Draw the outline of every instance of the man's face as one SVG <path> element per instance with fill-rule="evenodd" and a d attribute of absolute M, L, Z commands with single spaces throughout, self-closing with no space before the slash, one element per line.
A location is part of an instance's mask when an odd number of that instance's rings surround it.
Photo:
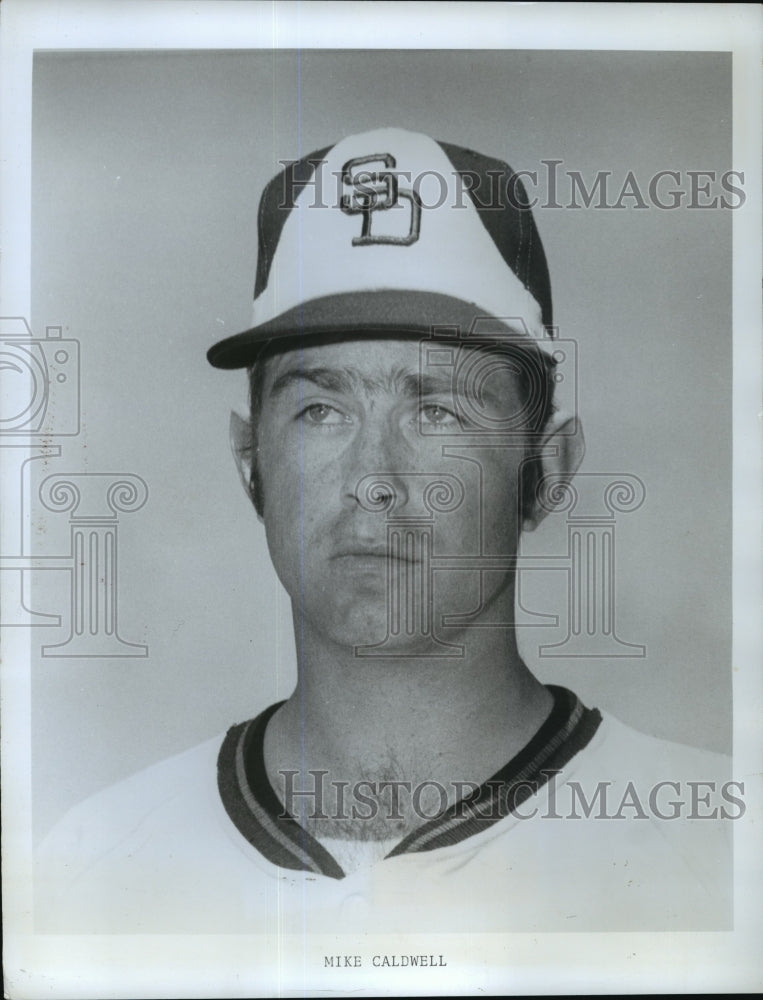
<path fill-rule="evenodd" d="M 431 627 L 443 641 L 463 641 L 459 628 L 443 628 L 443 616 L 478 614 L 478 620 L 500 621 L 512 612 L 512 571 L 504 557 L 516 555 L 518 535 L 518 473 L 527 445 L 512 419 L 523 407 L 515 365 L 506 357 L 475 358 L 481 352 L 461 348 L 462 359 L 480 361 L 475 379 L 453 379 L 453 367 L 421 367 L 419 342 L 413 339 L 366 337 L 311 345 L 278 353 L 266 362 L 257 435 L 264 522 L 273 564 L 296 609 L 319 634 L 345 647 L 382 643 L 391 631 L 396 633 L 396 651 L 412 655 L 424 649 L 420 635 Z M 464 413 L 479 414 L 478 421 L 464 420 Z M 492 557 L 492 568 L 485 569 L 485 557 Z M 511 434 L 494 432 L 512 426 Z"/>

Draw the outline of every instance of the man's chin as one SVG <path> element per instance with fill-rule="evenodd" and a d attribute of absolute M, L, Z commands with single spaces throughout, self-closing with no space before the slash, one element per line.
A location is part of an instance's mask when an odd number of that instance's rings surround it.
<path fill-rule="evenodd" d="M 406 634 L 386 611 L 378 606 L 378 601 L 372 609 L 359 607 L 358 602 L 342 616 L 321 616 L 320 611 L 306 615 L 305 625 L 320 639 L 355 655 L 364 662 L 369 655 L 411 656 L 420 655 L 427 649 L 426 639 L 418 635 Z"/>

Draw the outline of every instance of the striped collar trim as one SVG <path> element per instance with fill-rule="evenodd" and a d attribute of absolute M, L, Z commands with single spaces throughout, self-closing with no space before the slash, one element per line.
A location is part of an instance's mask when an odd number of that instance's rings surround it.
<path fill-rule="evenodd" d="M 593 737 L 601 721 L 598 709 L 587 709 L 573 693 L 565 688 L 549 685 L 548 689 L 554 698 L 553 710 L 535 735 L 521 751 L 480 787 L 402 839 L 386 857 L 429 851 L 456 844 L 484 830 L 517 810 L 522 803 L 556 775 Z M 233 726 L 224 739 L 218 758 L 218 789 L 227 814 L 238 830 L 261 855 L 281 868 L 307 871 L 339 880 L 346 874 L 330 853 L 287 812 L 269 782 L 264 763 L 264 735 L 269 720 L 283 702 L 269 707 L 252 720 Z"/>

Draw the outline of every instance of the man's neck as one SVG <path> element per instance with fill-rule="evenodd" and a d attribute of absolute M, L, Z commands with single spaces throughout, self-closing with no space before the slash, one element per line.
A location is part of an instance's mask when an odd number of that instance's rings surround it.
<path fill-rule="evenodd" d="M 475 628 L 462 635 L 463 657 L 358 657 L 353 651 L 334 646 L 302 622 L 299 679 L 293 695 L 271 720 L 265 738 L 265 764 L 270 781 L 292 813 L 319 839 L 381 842 L 400 838 L 436 814 L 439 808 L 460 799 L 471 786 L 481 785 L 523 748 L 550 713 L 552 700 L 548 690 L 531 674 L 519 656 L 511 628 Z M 320 786 L 322 810 L 316 810 L 316 796 L 288 794 L 313 791 Z"/>

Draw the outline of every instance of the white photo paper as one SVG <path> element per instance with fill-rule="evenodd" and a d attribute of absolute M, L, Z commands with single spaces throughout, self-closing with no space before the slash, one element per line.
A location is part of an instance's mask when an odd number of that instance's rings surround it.
<path fill-rule="evenodd" d="M 760 14 L 748 5 L 91 3 L 6 0 L 3 10 L 2 383 L 3 875 L 6 995 L 14 998 L 377 995 L 752 991 L 760 988 L 760 629 L 759 625 L 760 175 Z"/>

